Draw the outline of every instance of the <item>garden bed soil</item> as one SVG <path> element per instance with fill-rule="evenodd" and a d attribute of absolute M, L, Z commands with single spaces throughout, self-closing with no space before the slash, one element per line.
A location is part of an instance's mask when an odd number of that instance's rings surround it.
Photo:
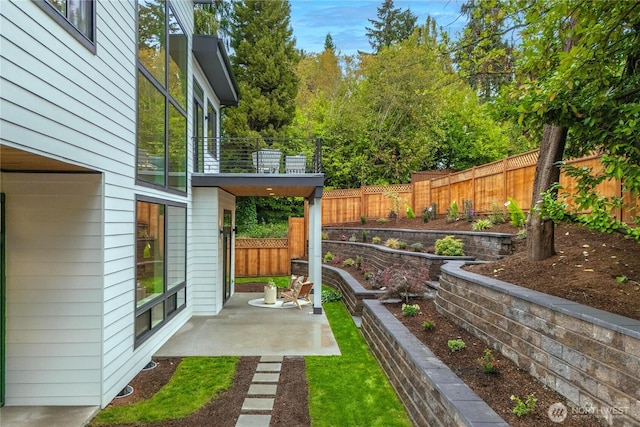
<path fill-rule="evenodd" d="M 548 294 L 556 296 L 613 313 L 640 320 L 640 244 L 619 234 L 609 234 L 592 231 L 578 225 L 558 224 L 555 231 L 555 243 L 556 255 L 544 261 L 534 262 L 526 260 L 526 241 L 513 236 L 514 248 L 513 254 L 500 260 L 482 264 L 465 266 L 466 270 Z M 444 230 L 471 231 L 472 223 L 461 220 L 449 224 L 442 218 L 425 223 L 420 219 L 402 218 L 397 221 L 392 219 L 382 225 L 371 219 L 364 225 L 359 222 L 339 224 L 344 227 L 393 228 L 428 230 Z M 519 229 L 508 224 L 498 224 L 485 231 L 517 234 Z M 359 271 L 354 268 L 347 268 L 349 272 L 367 288 L 371 290 L 371 282 L 364 280 L 363 271 Z M 336 263 L 331 265 L 342 267 Z"/>

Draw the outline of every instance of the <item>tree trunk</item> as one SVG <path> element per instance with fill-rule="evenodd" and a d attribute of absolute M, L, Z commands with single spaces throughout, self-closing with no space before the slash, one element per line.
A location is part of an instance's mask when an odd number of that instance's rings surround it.
<path fill-rule="evenodd" d="M 541 199 L 541 193 L 549 189 L 554 183 L 559 182 L 560 170 L 556 163 L 562 160 L 568 130 L 565 126 L 545 125 L 535 172 L 533 187 L 532 202 L 531 207 L 535 206 Z M 553 221 L 535 215 L 532 209 L 527 222 L 527 258 L 532 261 L 540 261 L 555 255 L 554 240 L 554 225 Z"/>

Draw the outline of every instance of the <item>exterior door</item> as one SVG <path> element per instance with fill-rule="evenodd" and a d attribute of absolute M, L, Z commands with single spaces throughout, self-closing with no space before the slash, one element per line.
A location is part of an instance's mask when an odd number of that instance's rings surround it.
<path fill-rule="evenodd" d="M 225 209 L 223 215 L 223 289 L 223 304 L 231 297 L 231 276 L 232 262 L 231 258 L 232 254 L 232 212 Z"/>
<path fill-rule="evenodd" d="M 5 194 L 0 193 L 0 407 L 4 406 L 5 390 L 5 332 L 6 328 L 5 315 L 6 293 L 5 274 L 5 236 L 6 232 L 5 223 Z"/>

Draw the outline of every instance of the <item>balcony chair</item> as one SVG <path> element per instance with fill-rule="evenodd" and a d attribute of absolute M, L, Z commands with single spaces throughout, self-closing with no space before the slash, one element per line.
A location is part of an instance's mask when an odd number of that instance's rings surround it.
<path fill-rule="evenodd" d="M 281 152 L 279 150 L 271 149 L 264 149 L 257 152 L 252 152 L 252 158 L 254 167 L 257 173 L 279 173 L 280 167 Z"/>
<path fill-rule="evenodd" d="M 281 297 L 283 298 L 282 306 L 289 302 L 295 303 L 300 310 L 301 306 L 299 300 L 303 299 L 311 303 L 310 297 L 310 293 L 313 287 L 313 283 L 308 281 L 303 283 L 295 281 L 296 282 L 290 291 L 286 291 L 281 293 Z"/>
<path fill-rule="evenodd" d="M 306 158 L 304 154 L 300 154 L 293 156 L 285 156 L 285 172 L 288 174 L 304 174 L 306 171 Z"/>

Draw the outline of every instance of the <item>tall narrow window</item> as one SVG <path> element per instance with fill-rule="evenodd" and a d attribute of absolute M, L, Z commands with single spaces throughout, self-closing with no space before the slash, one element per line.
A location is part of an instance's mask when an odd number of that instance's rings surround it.
<path fill-rule="evenodd" d="M 218 143 L 217 136 L 217 116 L 216 111 L 213 107 L 209 101 L 207 111 L 207 135 L 208 145 L 207 143 L 209 153 L 215 158 L 217 158 L 218 149 L 217 148 Z"/>
<path fill-rule="evenodd" d="M 138 0 L 138 122 L 137 179 L 142 182 L 181 192 L 187 192 L 187 121 L 186 123 L 188 41 L 174 11 L 165 0 Z"/>
<path fill-rule="evenodd" d="M 136 307 L 135 328 L 136 342 L 139 342 L 163 325 L 167 319 L 186 305 L 186 207 L 167 202 L 138 200 L 136 206 L 136 226 L 137 230 L 136 245 Z"/>
<path fill-rule="evenodd" d="M 194 172 L 204 172 L 204 154 L 202 150 L 204 133 L 203 131 L 204 127 L 204 114 L 203 105 L 204 91 L 194 78 L 193 83 L 194 96 L 193 101 L 193 118 L 192 116 L 193 124 L 193 145 L 194 167 Z"/>

